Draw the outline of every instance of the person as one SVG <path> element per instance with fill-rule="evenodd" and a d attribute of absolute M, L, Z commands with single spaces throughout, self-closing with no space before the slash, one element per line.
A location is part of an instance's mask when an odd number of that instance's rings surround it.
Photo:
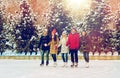
<path fill-rule="evenodd" d="M 59 41 L 58 37 L 56 33 L 56 29 L 53 29 L 51 33 L 50 41 L 49 46 L 50 44 L 50 53 L 54 62 L 54 65 L 56 68 L 57 64 L 57 59 L 58 47 Z"/>
<path fill-rule="evenodd" d="M 79 34 L 78 34 L 76 29 L 74 27 L 73 29 L 72 27 L 71 32 L 68 37 L 68 41 L 67 41 L 66 45 L 70 47 L 69 48 L 71 56 L 71 60 L 72 64 L 71 67 L 75 67 L 73 66 L 78 67 L 78 50 L 80 46 L 80 38 Z"/>
<path fill-rule="evenodd" d="M 87 31 L 83 31 L 82 33 L 81 42 L 81 46 L 83 53 L 84 58 L 86 63 L 86 68 L 90 67 L 89 66 L 89 37 L 86 32 Z"/>
<path fill-rule="evenodd" d="M 38 47 L 39 49 L 42 45 L 41 58 L 41 62 L 40 66 L 43 66 L 44 64 L 44 56 L 46 53 L 46 66 L 48 66 L 49 62 L 49 52 L 50 46 L 48 44 L 50 41 L 50 39 L 48 35 L 48 30 L 46 29 L 43 30 L 43 35 L 41 36 L 40 41 Z"/>
<path fill-rule="evenodd" d="M 68 46 L 66 46 L 67 39 L 68 39 L 67 35 L 67 31 L 63 31 L 60 39 L 59 46 L 61 46 L 61 53 L 62 59 L 64 63 L 63 67 L 67 67 L 68 59 L 68 55 L 69 49 L 68 51 Z"/>

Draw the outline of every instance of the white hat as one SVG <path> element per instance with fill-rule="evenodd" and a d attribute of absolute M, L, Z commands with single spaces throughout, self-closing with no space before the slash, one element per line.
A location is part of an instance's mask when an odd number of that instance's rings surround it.
<path fill-rule="evenodd" d="M 62 34 L 67 34 L 67 31 L 63 31 Z"/>
<path fill-rule="evenodd" d="M 46 31 L 49 31 L 45 28 L 45 29 L 42 30 L 48 32 Z"/>

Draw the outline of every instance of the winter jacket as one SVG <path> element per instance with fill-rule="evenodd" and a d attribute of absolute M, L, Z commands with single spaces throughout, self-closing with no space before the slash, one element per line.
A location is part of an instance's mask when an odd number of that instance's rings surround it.
<path fill-rule="evenodd" d="M 71 32 L 68 37 L 68 39 L 66 45 L 69 46 L 69 49 L 74 49 L 78 50 L 80 47 L 80 37 L 78 33 L 72 34 Z"/>
<path fill-rule="evenodd" d="M 42 50 L 49 50 L 50 48 L 50 46 L 46 46 L 43 44 L 47 44 L 51 41 L 50 40 L 49 36 L 41 36 L 40 41 L 38 47 L 39 49 L 41 45 L 42 46 Z"/>
<path fill-rule="evenodd" d="M 57 54 L 58 52 L 58 47 L 59 41 L 58 36 L 56 41 L 52 38 L 49 44 L 50 46 L 50 54 Z"/>
<path fill-rule="evenodd" d="M 81 48 L 82 52 L 89 52 L 90 50 L 89 41 L 89 37 L 87 36 L 82 36 L 81 39 Z"/>
<path fill-rule="evenodd" d="M 61 46 L 61 53 L 68 53 L 69 51 L 68 46 L 66 46 L 66 41 L 67 43 L 68 38 L 62 38 L 61 36 L 59 46 Z"/>

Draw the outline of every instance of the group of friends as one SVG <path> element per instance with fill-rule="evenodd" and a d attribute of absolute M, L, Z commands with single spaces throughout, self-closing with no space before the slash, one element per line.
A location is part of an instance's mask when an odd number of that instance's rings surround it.
<path fill-rule="evenodd" d="M 67 67 L 68 65 L 68 56 L 70 53 L 71 63 L 73 63 L 69 66 L 74 67 L 78 67 L 78 51 L 81 47 L 82 49 L 84 58 L 86 63 L 86 66 L 88 69 L 89 65 L 89 54 L 88 47 L 89 47 L 87 43 L 88 43 L 88 39 L 86 31 L 84 31 L 82 32 L 82 36 L 81 38 L 79 34 L 76 29 L 77 28 L 72 28 L 70 33 L 66 32 L 68 31 L 63 31 L 61 37 L 59 38 L 57 34 L 55 33 L 57 33 L 56 29 L 54 29 L 51 31 L 51 35 L 48 35 L 48 29 L 43 29 L 43 33 L 40 39 L 39 45 L 38 46 L 41 51 L 41 61 L 40 66 L 43 66 L 45 63 L 47 67 L 49 64 L 49 56 L 50 54 L 54 63 L 53 65 L 56 67 L 57 65 L 57 60 L 58 48 L 61 47 L 60 50 L 62 51 L 60 51 L 63 62 L 63 67 Z M 46 54 L 46 63 L 44 62 L 44 58 Z"/>

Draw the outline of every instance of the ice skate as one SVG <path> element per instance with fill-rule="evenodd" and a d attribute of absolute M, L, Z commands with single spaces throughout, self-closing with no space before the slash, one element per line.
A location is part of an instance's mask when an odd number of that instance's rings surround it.
<path fill-rule="evenodd" d="M 49 64 L 48 60 L 46 63 L 46 66 L 50 65 Z"/>
<path fill-rule="evenodd" d="M 40 66 L 44 66 L 43 62 L 42 64 L 41 62 Z"/>
<path fill-rule="evenodd" d="M 65 67 L 66 64 L 64 63 L 62 67 Z"/>
<path fill-rule="evenodd" d="M 74 67 L 74 63 L 70 66 L 73 67 Z"/>
<path fill-rule="evenodd" d="M 75 67 L 78 67 L 78 63 L 77 64 L 76 62 Z"/>
<path fill-rule="evenodd" d="M 86 63 L 86 68 L 89 68 L 89 63 Z"/>
<path fill-rule="evenodd" d="M 54 65 L 52 66 L 56 67 L 57 66 L 57 62 L 54 62 Z"/>
<path fill-rule="evenodd" d="M 40 66 L 44 66 L 44 62 L 42 61 L 40 65 Z"/>
<path fill-rule="evenodd" d="M 65 63 L 65 67 L 68 67 L 68 65 L 69 64 Z"/>

